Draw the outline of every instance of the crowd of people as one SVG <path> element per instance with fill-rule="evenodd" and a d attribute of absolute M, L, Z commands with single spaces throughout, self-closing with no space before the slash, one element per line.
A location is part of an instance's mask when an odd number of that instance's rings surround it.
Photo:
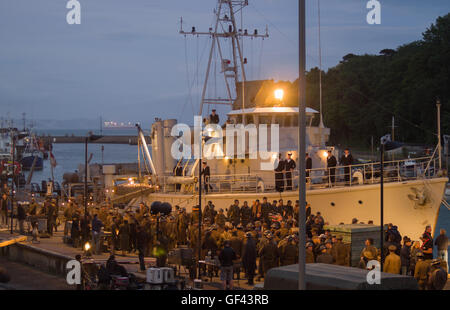
<path fill-rule="evenodd" d="M 195 261 L 203 260 L 207 257 L 217 257 L 221 266 L 203 268 L 203 272 L 218 274 L 220 268 L 224 287 L 231 288 L 234 277 L 240 278 L 242 270 L 249 285 L 254 285 L 254 279 L 261 280 L 271 268 L 298 263 L 298 223 L 299 203 L 281 199 L 270 202 L 265 196 L 261 201 L 257 200 L 250 205 L 245 201 L 236 200 L 229 208 L 217 210 L 210 200 L 199 215 L 199 207 L 193 207 L 191 212 L 187 212 L 185 208 L 175 206 L 169 215 L 152 214 L 150 207 L 141 202 L 138 208 L 127 207 L 123 209 L 117 208 L 107 201 L 101 204 L 89 203 L 86 214 L 82 200 L 70 201 L 63 206 L 54 199 L 50 198 L 39 204 L 32 198 L 28 210 L 22 210 L 18 222 L 23 218 L 31 219 L 31 226 L 36 227 L 35 218 L 43 217 L 47 218 L 47 234 L 51 236 L 59 223 L 64 224 L 67 243 L 82 249 L 86 242 L 91 243 L 93 254 L 107 253 L 125 255 L 132 253 L 138 254 L 142 270 L 145 270 L 144 257 L 156 256 L 158 266 L 166 266 L 169 251 L 182 246 L 194 249 Z M 439 235 L 434 241 L 431 235 L 431 227 L 427 226 L 421 240 L 413 241 L 406 236 L 402 238 L 396 226 L 389 224 L 385 234 L 386 238 L 382 250 L 376 248 L 372 239 L 367 239 L 359 261 L 359 268 L 368 268 L 373 260 L 382 261 L 385 272 L 412 276 L 416 278 L 421 289 L 440 289 L 443 282 L 443 274 L 447 275 L 447 255 L 448 241 L 445 230 L 441 230 Z M 306 263 L 321 263 L 348 266 L 353 266 L 349 243 L 344 242 L 342 235 L 336 234 L 325 228 L 326 222 L 320 212 L 312 213 L 311 207 L 307 204 L 305 225 L 307 234 L 306 253 Z M 438 256 L 433 260 L 433 246 L 437 246 Z M 3 194 L 1 201 L 2 210 L 8 198 Z M 201 240 L 199 243 L 199 225 L 201 225 Z M 351 223 L 358 223 L 355 218 Z M 19 224 L 21 231 L 24 224 Z M 200 258 L 197 253 L 200 247 Z"/>

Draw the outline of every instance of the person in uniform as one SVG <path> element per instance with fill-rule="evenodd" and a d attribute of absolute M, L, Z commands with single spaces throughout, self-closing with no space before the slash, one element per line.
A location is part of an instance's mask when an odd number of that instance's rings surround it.
<path fill-rule="evenodd" d="M 331 150 L 328 151 L 327 162 L 327 166 L 329 177 L 329 183 L 330 181 L 332 186 L 335 182 L 335 178 L 337 162 L 336 157 L 332 154 Z"/>
<path fill-rule="evenodd" d="M 319 246 L 319 254 L 317 257 L 316 262 L 318 263 L 329 264 L 333 264 L 333 259 L 332 255 L 327 252 L 327 247 L 323 244 Z"/>
<path fill-rule="evenodd" d="M 403 239 L 403 245 L 401 249 L 400 255 L 401 261 L 401 274 L 404 275 L 409 275 L 411 256 L 411 241 L 406 235 Z"/>
<path fill-rule="evenodd" d="M 242 262 L 241 257 L 242 259 L 243 247 L 243 240 L 239 239 L 238 232 L 239 231 L 236 230 L 232 231 L 232 236 L 230 240 L 231 244 L 231 248 L 232 247 L 236 254 L 236 260 L 234 264 L 233 272 L 237 275 L 237 278 L 239 281 L 240 277 L 240 271 Z"/>
<path fill-rule="evenodd" d="M 247 224 L 251 221 L 252 217 L 252 210 L 248 205 L 247 201 L 244 201 L 244 205 L 242 207 L 240 211 L 241 223 L 243 226 L 247 226 Z"/>
<path fill-rule="evenodd" d="M 305 170 L 306 176 L 306 180 L 307 182 L 311 182 L 310 178 L 309 180 L 310 174 L 310 172 L 312 168 L 312 159 L 309 155 L 309 153 L 306 153 L 306 160 L 305 158 L 306 164 L 306 172 Z"/>
<path fill-rule="evenodd" d="M 282 156 L 280 153 L 277 166 L 275 170 L 275 187 L 277 192 L 283 192 L 285 184 L 284 179 L 285 162 L 286 161 L 282 160 Z"/>
<path fill-rule="evenodd" d="M 343 155 L 340 159 L 340 165 L 343 166 L 344 166 L 344 172 L 346 185 L 350 185 L 349 184 L 351 177 L 351 167 L 350 167 L 353 163 L 353 158 L 348 148 L 346 148 Z"/>
<path fill-rule="evenodd" d="M 292 205 L 292 201 L 290 200 L 288 200 L 287 203 L 287 205 L 283 206 L 282 214 L 283 218 L 287 219 L 288 218 L 293 216 L 294 214 L 294 210 Z"/>
<path fill-rule="evenodd" d="M 387 273 L 396 274 L 400 274 L 401 268 L 401 261 L 400 256 L 399 256 L 395 253 L 396 249 L 397 249 L 395 245 L 390 245 L 388 249 L 389 253 L 385 259 L 385 261 L 383 267 L 383 271 Z"/>
<path fill-rule="evenodd" d="M 140 267 L 140 271 L 145 271 L 145 264 L 144 257 L 146 252 L 147 240 L 147 235 L 143 226 L 139 225 L 137 226 L 136 243 Z"/>
<path fill-rule="evenodd" d="M 183 175 L 183 167 L 181 165 L 180 160 L 174 168 L 173 172 L 174 176 L 175 176 L 179 177 Z M 176 186 L 176 191 L 179 191 L 181 188 L 181 184 L 178 183 L 174 186 Z"/>
<path fill-rule="evenodd" d="M 433 261 L 432 259 L 430 273 L 428 284 L 428 290 L 443 290 L 447 282 L 448 277 L 447 275 L 447 271 L 443 269 L 446 267 L 446 261 L 439 259 L 434 259 Z"/>
<path fill-rule="evenodd" d="M 56 212 L 57 214 L 56 205 L 56 199 L 54 202 L 53 200 L 47 204 L 46 212 L 47 220 L 47 227 L 48 233 L 51 237 L 53 235 L 53 231 L 54 227 L 56 224 Z"/>
<path fill-rule="evenodd" d="M 296 167 L 296 165 L 295 161 L 291 158 L 293 154 L 289 153 L 287 154 L 287 158 L 285 161 L 285 169 L 286 189 L 287 191 L 291 191 L 293 188 L 292 184 L 293 180 L 293 172 Z"/>
<path fill-rule="evenodd" d="M 220 115 L 216 114 L 216 109 L 212 109 L 211 113 L 209 117 L 209 123 L 212 124 L 219 124 L 219 116 Z"/>
<path fill-rule="evenodd" d="M 413 276 L 414 276 L 415 266 L 417 262 L 417 255 L 420 251 L 421 254 L 422 252 L 420 248 L 420 242 L 418 241 L 414 241 L 410 250 L 410 264 L 409 273 Z"/>
<path fill-rule="evenodd" d="M 286 245 L 281 248 L 280 255 L 280 260 L 281 266 L 292 265 L 298 263 L 298 248 L 296 244 L 294 242 L 294 238 L 290 235 L 287 240 L 287 241 Z"/>
<path fill-rule="evenodd" d="M 129 242 L 130 240 L 130 228 L 127 220 L 124 220 L 122 224 L 120 225 L 119 229 L 120 247 L 122 252 L 122 256 L 126 256 L 126 254 L 129 250 L 130 246 Z"/>
<path fill-rule="evenodd" d="M 228 220 L 232 222 L 233 226 L 237 226 L 239 224 L 240 220 L 240 215 L 239 200 L 235 200 L 233 205 L 230 206 L 228 210 L 227 216 Z"/>
<path fill-rule="evenodd" d="M 376 247 L 374 246 L 373 245 L 373 240 L 372 238 L 368 238 L 365 242 L 365 247 L 362 251 L 360 256 L 364 266 L 364 269 L 366 265 L 367 267 L 367 263 L 372 260 L 376 260 L 378 255 L 378 251 Z"/>
<path fill-rule="evenodd" d="M 215 222 L 219 227 L 223 229 L 225 226 L 226 221 L 226 217 L 223 209 L 220 209 L 218 214 L 217 214 L 215 218 Z"/>
<path fill-rule="evenodd" d="M 248 280 L 247 285 L 254 285 L 254 278 L 256 266 L 256 259 L 257 257 L 255 240 L 251 232 L 246 232 L 246 239 L 243 246 L 242 261 L 244 271 Z"/>
<path fill-rule="evenodd" d="M 306 247 L 306 263 L 315 263 L 315 258 L 313 250 L 314 246 L 314 243 L 310 242 L 307 242 Z"/>
<path fill-rule="evenodd" d="M 261 209 L 262 219 L 264 222 L 269 224 L 270 222 L 269 218 L 269 214 L 271 213 L 272 208 L 270 203 L 268 202 L 267 197 L 263 197 L 263 202 L 261 205 Z"/>
<path fill-rule="evenodd" d="M 204 189 L 207 194 L 210 189 L 212 190 L 212 187 L 209 182 L 210 180 L 210 167 L 208 166 L 206 161 L 205 161 L 201 164 L 203 164 L 203 167 L 201 171 L 201 175 L 203 176 L 204 185 Z"/>
<path fill-rule="evenodd" d="M 215 217 L 217 214 L 216 210 L 215 212 L 215 207 L 212 201 L 208 201 L 208 203 L 204 210 L 204 218 L 205 220 L 208 219 L 212 225 L 213 223 L 214 225 Z"/>
<path fill-rule="evenodd" d="M 273 239 L 273 235 L 269 232 L 266 236 L 267 240 L 268 240 L 266 244 L 261 248 L 260 253 L 259 252 L 261 258 L 263 271 L 264 278 L 268 271 L 272 268 L 278 267 L 279 261 L 279 253 L 278 248 L 276 244 Z"/>
<path fill-rule="evenodd" d="M 425 231 L 422 236 L 421 239 L 423 243 L 421 248 L 424 255 L 424 259 L 426 260 L 430 260 L 433 259 L 433 239 L 431 235 L 432 230 L 431 226 L 427 225 Z"/>
<path fill-rule="evenodd" d="M 414 278 L 418 281 L 419 290 L 426 290 L 427 285 L 428 281 L 429 271 L 430 273 L 430 267 L 429 263 L 424 260 L 424 256 L 422 252 L 418 252 L 416 256 L 417 256 L 417 262 L 415 266 L 414 274 Z"/>
<path fill-rule="evenodd" d="M 332 254 L 336 265 L 338 265 L 345 266 L 347 262 L 348 251 L 346 246 L 342 243 L 343 237 L 341 236 L 337 236 L 336 241 L 336 242 L 333 246 Z"/>

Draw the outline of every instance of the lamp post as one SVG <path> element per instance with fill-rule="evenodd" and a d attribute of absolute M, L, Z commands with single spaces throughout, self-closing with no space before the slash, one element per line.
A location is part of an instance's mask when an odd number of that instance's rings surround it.
<path fill-rule="evenodd" d="M 306 139 L 305 135 L 306 127 L 306 120 L 305 116 L 306 108 L 306 83 L 305 79 L 306 63 L 306 48 L 305 15 L 305 0 L 299 0 L 299 53 L 299 134 L 299 148 L 298 152 L 299 164 L 299 217 L 298 221 L 299 229 L 299 273 L 298 286 L 299 290 L 305 290 L 306 288 L 305 270 L 306 252 L 305 246 L 306 242 L 306 229 L 305 225 L 306 221 L 306 168 L 306 164 L 305 160 L 306 154 Z"/>
<path fill-rule="evenodd" d="M 101 138 L 103 136 L 94 135 L 90 134 L 85 137 L 85 158 L 84 185 L 84 223 L 85 223 L 83 231 L 83 236 L 86 240 L 83 241 L 87 241 L 88 237 L 87 235 L 88 233 L 87 209 L 88 205 L 87 200 L 88 190 L 88 186 L 87 182 L 88 182 L 87 176 L 88 172 L 88 142 L 90 141 L 92 142 L 97 140 Z"/>
<path fill-rule="evenodd" d="M 85 136 L 85 162 L 84 181 L 84 220 L 83 243 L 87 241 L 87 228 L 88 224 L 87 219 L 87 195 L 88 191 L 87 187 L 87 183 L 88 163 L 88 146 L 89 136 Z"/>
<path fill-rule="evenodd" d="M 16 177 L 15 172 L 15 149 L 16 147 L 15 142 L 16 138 L 14 133 L 12 130 L 11 134 L 12 140 L 12 176 L 11 195 L 11 222 L 10 233 L 13 234 L 13 222 L 14 208 L 15 188 L 15 181 Z"/>
<path fill-rule="evenodd" d="M 380 171 L 380 224 L 380 270 L 383 271 L 384 253 L 383 247 L 384 231 L 384 158 L 385 144 L 383 140 L 380 145 L 380 166 L 381 164 Z"/>

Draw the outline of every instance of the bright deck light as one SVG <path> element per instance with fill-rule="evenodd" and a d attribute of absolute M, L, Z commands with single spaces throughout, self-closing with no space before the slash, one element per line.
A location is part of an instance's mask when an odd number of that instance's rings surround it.
<path fill-rule="evenodd" d="M 284 96 L 284 91 L 281 89 L 277 89 L 277 91 L 276 89 L 274 93 L 275 99 L 276 99 L 280 101 L 282 101 Z"/>

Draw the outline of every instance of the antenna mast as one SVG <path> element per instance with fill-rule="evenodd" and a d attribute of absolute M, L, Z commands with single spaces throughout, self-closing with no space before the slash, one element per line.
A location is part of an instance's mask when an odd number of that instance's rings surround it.
<path fill-rule="evenodd" d="M 214 11 L 215 15 L 215 26 L 210 28 L 208 32 L 197 32 L 195 26 L 192 27 L 191 32 L 187 32 L 183 30 L 183 20 L 181 17 L 181 27 L 179 33 L 185 36 L 189 35 L 198 36 L 210 36 L 212 40 L 207 68 L 202 93 L 200 109 L 200 115 L 203 115 L 203 106 L 206 104 L 219 104 L 232 105 L 237 96 L 236 86 L 238 85 L 240 77 L 242 80 L 242 91 L 246 78 L 245 70 L 244 66 L 248 60 L 244 58 L 240 40 L 245 37 L 256 38 L 268 38 L 268 31 L 266 27 L 266 34 L 259 34 L 256 28 L 253 33 L 249 33 L 247 29 L 238 29 L 235 18 L 236 13 L 242 10 L 248 5 L 248 0 L 218 0 L 217 9 Z M 227 93 L 227 98 L 206 98 L 206 94 L 214 51 L 216 47 L 219 55 L 221 66 Z M 232 52 L 229 59 L 225 58 L 224 51 L 221 47 L 221 41 L 231 38 Z"/>

